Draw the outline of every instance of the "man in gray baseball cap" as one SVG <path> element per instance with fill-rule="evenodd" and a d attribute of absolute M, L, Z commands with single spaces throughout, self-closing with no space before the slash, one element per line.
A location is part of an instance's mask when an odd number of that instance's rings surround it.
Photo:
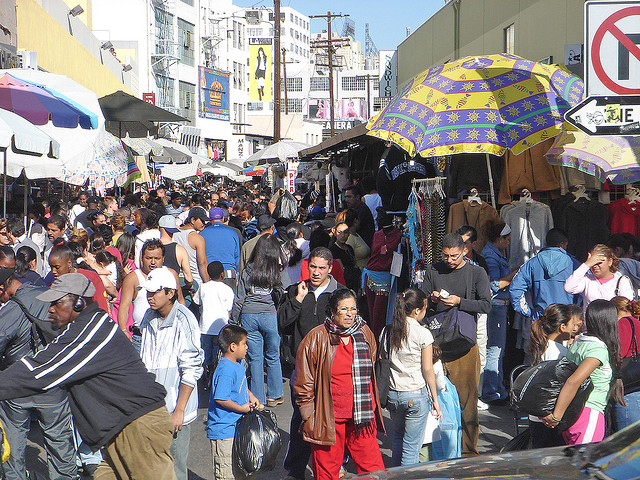
<path fill-rule="evenodd" d="M 37 353 L 26 355 L 0 373 L 0 400 L 25 397 L 59 387 L 67 389 L 74 423 L 86 445 L 94 451 L 102 449 L 103 459 L 94 474 L 94 478 L 153 478 L 157 480 L 176 480 L 170 450 L 174 425 L 165 405 L 165 390 L 147 370 L 130 341 L 109 316 L 92 298 L 94 288 L 91 282 L 81 274 L 69 273 L 56 278 L 49 290 L 37 296 L 38 301 L 49 302 L 49 319 L 53 327 L 61 331 L 56 340 Z"/>

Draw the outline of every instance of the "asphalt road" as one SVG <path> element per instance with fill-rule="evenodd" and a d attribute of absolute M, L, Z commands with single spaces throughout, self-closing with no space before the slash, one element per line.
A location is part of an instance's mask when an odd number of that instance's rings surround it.
<path fill-rule="evenodd" d="M 212 460 L 210 442 L 206 437 L 206 423 L 209 391 L 199 388 L 199 412 L 197 420 L 191 425 L 191 442 L 188 462 L 189 474 L 189 480 L 213 480 Z M 488 410 L 480 413 L 480 433 L 478 447 L 480 453 L 494 453 L 500 450 L 515 434 L 515 424 L 513 412 L 507 407 L 492 407 Z M 284 403 L 273 409 L 276 414 L 282 439 L 282 445 L 276 467 L 273 471 L 260 474 L 253 478 L 261 480 L 283 479 L 287 473 L 283 468 L 283 462 L 289 437 L 288 433 L 292 409 L 287 379 L 284 387 L 285 397 Z M 28 469 L 35 473 L 33 480 L 46 479 L 46 461 L 37 426 L 34 422 L 27 450 L 27 463 Z M 391 460 L 391 436 L 379 434 L 379 441 L 385 465 L 390 466 Z M 390 432 L 390 420 L 388 412 L 384 412 L 386 430 Z M 349 473 L 355 473 L 354 465 L 351 463 L 346 466 Z M 313 479 L 312 470 L 307 468 L 307 479 Z"/>

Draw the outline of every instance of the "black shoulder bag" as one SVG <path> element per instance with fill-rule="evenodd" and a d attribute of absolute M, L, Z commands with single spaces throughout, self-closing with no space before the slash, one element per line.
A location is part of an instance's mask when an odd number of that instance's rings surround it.
<path fill-rule="evenodd" d="M 385 347 L 380 349 L 374 368 L 381 409 L 387 407 L 389 391 L 390 386 L 391 368 L 391 361 L 389 357 L 390 353 L 390 341 L 387 328 L 384 328 L 380 344 L 380 348 L 384 343 Z"/>
<path fill-rule="evenodd" d="M 631 318 L 627 318 L 630 324 L 632 331 L 631 345 L 632 349 L 632 355 L 622 359 L 622 364 L 621 375 L 624 387 L 624 395 L 640 391 L 640 356 L 638 350 L 637 340 L 634 323 Z"/>

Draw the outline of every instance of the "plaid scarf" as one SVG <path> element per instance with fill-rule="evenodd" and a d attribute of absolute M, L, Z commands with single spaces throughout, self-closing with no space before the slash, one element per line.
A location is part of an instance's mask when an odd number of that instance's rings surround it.
<path fill-rule="evenodd" d="M 357 316 L 353 324 L 347 329 L 342 329 L 335 324 L 330 317 L 326 319 L 324 324 L 328 333 L 344 337 L 348 336 L 352 338 L 354 350 L 352 368 L 354 407 L 353 416 L 356 432 L 362 432 L 373 425 L 374 413 L 374 407 L 371 392 L 371 384 L 373 373 L 373 363 L 367 342 L 366 341 L 362 329 L 365 323 L 361 317 Z"/>

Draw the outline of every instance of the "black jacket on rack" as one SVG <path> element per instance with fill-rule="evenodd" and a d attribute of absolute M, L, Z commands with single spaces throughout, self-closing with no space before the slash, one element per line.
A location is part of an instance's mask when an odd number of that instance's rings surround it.
<path fill-rule="evenodd" d="M 417 178 L 432 178 L 436 176 L 435 168 L 423 158 L 419 156 L 411 158 L 403 151 L 396 147 L 390 147 L 385 150 L 381 157 L 376 181 L 377 185 L 377 190 L 382 200 L 385 210 L 390 211 L 406 211 L 408 204 L 408 200 L 411 190 L 411 180 Z"/>
<path fill-rule="evenodd" d="M 460 198 L 461 193 L 470 191 L 472 187 L 485 192 L 490 190 L 486 158 L 485 154 L 458 154 L 452 156 L 447 168 L 446 174 L 447 180 L 446 190 L 448 198 Z M 503 167 L 502 158 L 490 154 L 490 162 L 494 188 L 496 193 L 500 185 Z"/>
<path fill-rule="evenodd" d="M 606 243 L 609 236 L 607 209 L 604 205 L 594 200 L 583 198 L 576 199 L 573 194 L 569 193 L 551 202 L 551 208 L 555 227 L 562 229 L 567 235 L 569 240 L 567 251 L 582 263 L 586 260 L 590 249 L 598 243 Z"/>

